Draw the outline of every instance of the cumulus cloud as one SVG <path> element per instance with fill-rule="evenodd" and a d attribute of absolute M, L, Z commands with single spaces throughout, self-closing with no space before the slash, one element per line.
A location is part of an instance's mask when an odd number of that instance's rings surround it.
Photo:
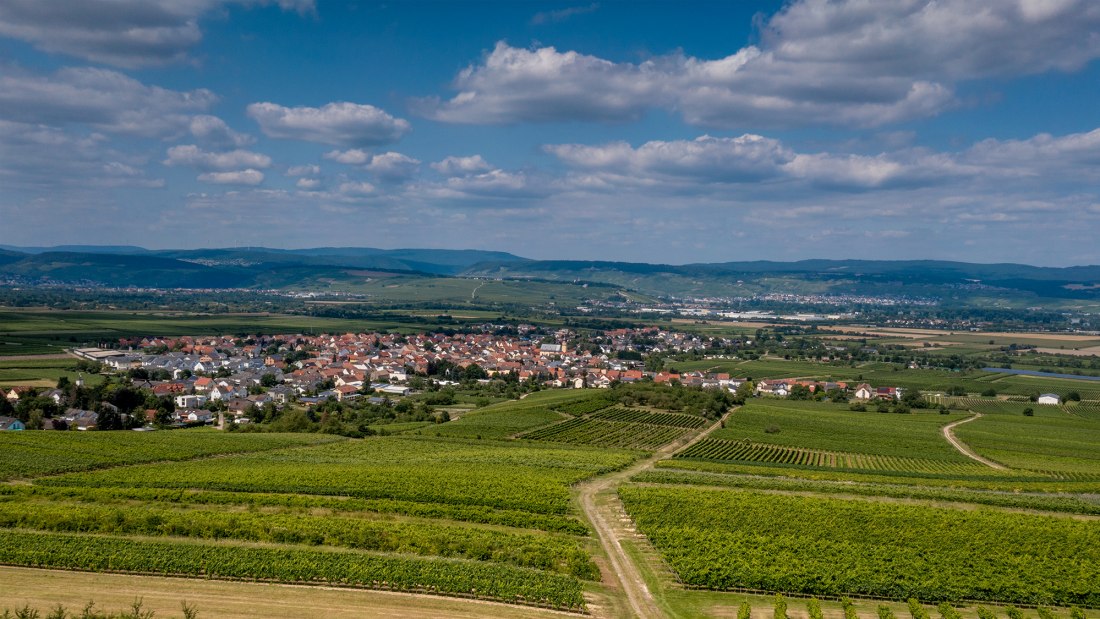
<path fill-rule="evenodd" d="M 139 158 L 112 150 L 102 134 L 78 135 L 59 128 L 0 120 L 0 185 L 10 192 L 22 190 L 47 191 L 51 197 L 68 190 L 85 191 L 89 187 L 163 187 L 163 179 L 149 177 L 142 169 L 144 162 Z"/>
<path fill-rule="evenodd" d="M 216 7 L 235 2 L 220 0 L 82 0 L 75 2 L 68 0 L 1 0 L 0 5 L 0 34 L 28 42 L 44 51 L 65 54 L 97 62 L 128 68 L 161 65 L 186 59 L 187 51 L 203 39 L 198 23 L 199 17 Z M 275 3 L 283 9 L 309 13 L 314 7 L 313 0 L 280 0 Z M 235 0 L 240 4 L 274 4 L 264 0 Z"/>
<path fill-rule="evenodd" d="M 217 184 L 225 184 L 254 186 L 260 184 L 264 178 L 264 174 L 260 171 L 253 169 L 247 169 L 243 170 L 222 172 L 210 172 L 201 174 L 197 177 L 199 181 Z"/>
<path fill-rule="evenodd" d="M 474 155 L 465 157 L 449 156 L 441 161 L 432 163 L 431 167 L 438 172 L 446 176 L 459 176 L 490 171 L 493 167 L 479 155 Z"/>
<path fill-rule="evenodd" d="M 0 115 L 9 120 L 57 126 L 81 123 L 105 132 L 152 137 L 164 137 L 182 132 L 190 126 L 194 113 L 204 111 L 214 103 L 216 96 L 208 90 L 176 91 L 147 85 L 115 71 L 86 67 L 60 69 L 48 77 L 7 69 L 0 76 Z"/>
<path fill-rule="evenodd" d="M 340 184 L 338 188 L 339 193 L 346 196 L 368 196 L 376 193 L 376 187 L 368 182 L 360 181 L 354 182 L 345 182 Z"/>
<path fill-rule="evenodd" d="M 212 152 L 204 151 L 195 145 L 179 145 L 168 149 L 166 158 L 163 163 L 169 166 L 187 166 L 205 170 L 232 170 L 244 168 L 269 168 L 272 162 L 270 156 L 240 149 L 227 152 Z"/>
<path fill-rule="evenodd" d="M 933 153 L 912 149 L 870 156 L 840 153 L 800 153 L 774 139 L 752 134 L 731 138 L 717 138 L 704 135 L 694 140 L 652 141 L 635 148 L 624 141 L 595 146 L 575 144 L 549 145 L 543 149 L 580 173 L 572 178 L 579 188 L 606 189 L 626 185 L 664 186 L 678 189 L 702 184 L 725 185 L 768 181 L 773 183 L 808 182 L 821 187 L 850 190 L 943 184 L 960 177 L 975 175 L 983 170 L 962 160 L 957 154 Z"/>
<path fill-rule="evenodd" d="M 263 102 L 250 104 L 247 109 L 249 116 L 256 120 L 265 134 L 270 137 L 307 141 L 349 147 L 375 146 L 395 142 L 407 133 L 411 127 L 408 121 L 393 116 L 380 109 L 370 105 L 342 102 L 330 103 L 320 108 L 308 107 L 285 107 L 274 103 Z"/>
<path fill-rule="evenodd" d="M 299 189 L 308 190 L 313 190 L 319 187 L 321 183 L 319 179 L 311 178 L 299 178 L 296 183 L 296 185 Z"/>
<path fill-rule="evenodd" d="M 232 129 L 221 119 L 215 116 L 207 115 L 198 115 L 191 119 L 189 129 L 192 136 L 210 147 L 223 149 L 246 146 L 255 142 L 255 138 L 249 135 L 237 132 Z"/>
<path fill-rule="evenodd" d="M 371 158 L 370 154 L 363 150 L 359 149 L 351 149 L 344 151 L 335 150 L 327 152 L 322 156 L 326 159 L 349 165 L 362 165 L 368 162 Z"/>
<path fill-rule="evenodd" d="M 552 47 L 520 49 L 501 42 L 480 61 L 459 72 L 453 84 L 458 93 L 447 101 L 421 100 L 420 112 L 445 122 L 489 124 L 550 121 L 606 121 L 635 119 L 653 107 L 679 112 L 688 123 L 710 126 L 837 124 L 871 126 L 930 116 L 958 104 L 954 89 L 957 83 L 982 78 L 1077 70 L 1100 55 L 1100 5 L 1088 0 L 983 3 L 977 6 L 968 0 L 905 0 L 890 2 L 804 0 L 792 3 L 761 25 L 759 45 L 749 45 L 724 58 L 706 59 L 676 53 L 636 63 L 614 61 Z"/>
<path fill-rule="evenodd" d="M 286 174 L 291 177 L 304 176 L 315 176 L 320 174 L 321 170 L 320 166 L 313 164 L 294 166 L 288 168 Z"/>
<path fill-rule="evenodd" d="M 370 172 L 382 180 L 393 182 L 404 180 L 412 177 L 419 169 L 420 161 L 400 153 L 392 152 L 386 152 L 372 157 L 366 168 Z"/>

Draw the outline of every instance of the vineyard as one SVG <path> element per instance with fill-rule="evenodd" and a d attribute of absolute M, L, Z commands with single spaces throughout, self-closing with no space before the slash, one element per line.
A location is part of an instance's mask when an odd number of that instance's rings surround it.
<path fill-rule="evenodd" d="M 94 571 L 116 571 L 213 578 L 339 585 L 454 594 L 571 609 L 581 608 L 584 604 L 579 581 L 571 577 L 497 564 L 443 559 L 430 559 L 297 547 L 274 548 L 223 544 L 134 540 L 114 537 L 5 531 L 0 540 L 0 564 Z"/>
<path fill-rule="evenodd" d="M 941 601 L 974 600 L 1001 603 L 1100 607 L 1100 526 L 1095 522 L 1006 512 L 961 510 L 833 498 L 786 496 L 745 491 L 691 487 L 624 487 L 618 492 L 628 512 L 685 584 L 713 589 L 743 588 L 827 596 L 858 595 L 904 600 Z"/>
<path fill-rule="evenodd" d="M 0 432 L 0 480 L 4 480 L 146 462 L 186 460 L 209 455 L 266 451 L 298 445 L 308 445 L 344 440 L 330 435 L 290 434 L 227 434 L 208 430 L 199 429 L 147 433 L 45 432 Z"/>
<path fill-rule="evenodd" d="M 698 416 L 672 413 L 654 413 L 646 411 L 621 407 L 615 407 L 590 415 L 592 419 L 629 423 L 636 423 L 685 428 L 701 428 L 707 424 L 707 419 Z"/>
<path fill-rule="evenodd" d="M 578 518 L 569 493 L 572 483 L 626 466 L 636 458 L 636 452 L 537 443 L 400 436 L 320 442 L 324 437 L 296 435 L 318 444 L 287 447 L 281 435 L 201 433 L 215 446 L 234 439 L 251 439 L 268 451 L 230 455 L 215 460 L 163 461 L 57 475 L 0 487 L 0 563 L 97 571 L 103 570 L 236 579 L 326 583 L 348 586 L 445 593 L 575 609 L 583 607 L 580 583 L 601 578 L 587 548 L 588 526 Z M 98 437 L 132 440 L 146 435 L 102 432 Z M 521 411 L 547 411 L 533 403 Z M 109 454 L 110 443 L 98 442 L 100 449 Z"/>
<path fill-rule="evenodd" d="M 688 430 L 683 428 L 641 423 L 624 423 L 584 418 L 576 418 L 519 436 L 524 439 L 591 446 L 649 450 L 656 449 L 685 435 Z"/>
<path fill-rule="evenodd" d="M 1094 420 L 1064 413 L 1055 407 L 1051 407 L 1057 415 L 1048 417 L 1028 417 L 1021 415 L 988 415 L 976 421 L 958 427 L 954 433 L 980 454 L 1012 468 L 1037 471 L 1063 478 L 1100 479 L 1100 423 Z"/>
<path fill-rule="evenodd" d="M 847 404 L 765 400 L 752 401 L 732 414 L 725 427 L 713 433 L 712 438 L 733 441 L 746 440 L 789 447 L 853 454 L 861 454 L 905 458 L 934 459 L 960 463 L 971 462 L 944 440 L 941 431 L 942 426 L 961 418 L 959 414 L 942 415 L 932 412 L 913 414 L 898 414 L 850 411 Z"/>
<path fill-rule="evenodd" d="M 574 416 L 583 416 L 611 406 L 611 402 L 601 398 L 594 398 L 592 399 L 563 404 L 554 407 L 555 410 Z"/>
<path fill-rule="evenodd" d="M 986 475 L 999 472 L 976 462 L 956 462 L 941 460 L 827 451 L 757 443 L 747 440 L 734 441 L 707 438 L 676 454 L 676 458 L 724 461 L 735 461 L 824 468 L 874 471 L 909 472 L 951 475 Z"/>

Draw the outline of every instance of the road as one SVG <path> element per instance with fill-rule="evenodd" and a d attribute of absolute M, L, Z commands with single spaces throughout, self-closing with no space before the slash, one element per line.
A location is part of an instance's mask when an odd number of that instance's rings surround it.
<path fill-rule="evenodd" d="M 964 455 L 976 461 L 998 470 L 1009 470 L 1005 466 L 987 459 L 974 452 L 969 446 L 957 439 L 953 433 L 953 429 L 957 426 L 977 420 L 983 416 L 981 413 L 974 413 L 974 416 L 948 424 L 942 428 L 942 432 L 946 440 L 957 450 Z"/>

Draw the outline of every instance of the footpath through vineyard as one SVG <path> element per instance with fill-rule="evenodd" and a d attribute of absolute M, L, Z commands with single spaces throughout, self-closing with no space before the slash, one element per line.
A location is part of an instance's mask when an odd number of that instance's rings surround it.
<path fill-rule="evenodd" d="M 987 459 L 979 455 L 964 443 L 954 436 L 953 429 L 960 425 L 977 420 L 984 415 L 975 411 L 974 416 L 945 425 L 942 430 L 945 439 L 962 454 L 976 461 L 998 470 L 1007 470 L 1007 467 Z"/>
<path fill-rule="evenodd" d="M 698 442 L 720 427 L 731 412 L 687 441 L 679 440 L 664 446 L 649 457 L 623 470 L 588 481 L 579 486 L 581 506 L 594 528 L 601 545 L 608 556 L 612 570 L 628 601 L 632 616 L 641 619 L 660 618 L 665 616 L 645 582 L 640 570 L 623 548 L 622 541 L 629 533 L 615 523 L 621 523 L 628 519 L 615 491 L 619 484 L 652 467 L 654 463 Z"/>

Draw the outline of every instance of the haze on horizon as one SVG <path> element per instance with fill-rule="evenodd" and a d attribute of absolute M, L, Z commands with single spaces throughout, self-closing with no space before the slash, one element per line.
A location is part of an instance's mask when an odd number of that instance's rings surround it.
<path fill-rule="evenodd" d="M 1100 4 L 1086 0 L 940 0 L 638 3 L 622 2 L 318 2 L 307 0 L 0 0 L 0 244 L 23 246 L 71 244 L 136 245 L 151 248 L 369 246 L 499 250 L 533 258 L 683 263 L 818 258 L 929 259 L 1062 265 L 1100 264 Z"/>

